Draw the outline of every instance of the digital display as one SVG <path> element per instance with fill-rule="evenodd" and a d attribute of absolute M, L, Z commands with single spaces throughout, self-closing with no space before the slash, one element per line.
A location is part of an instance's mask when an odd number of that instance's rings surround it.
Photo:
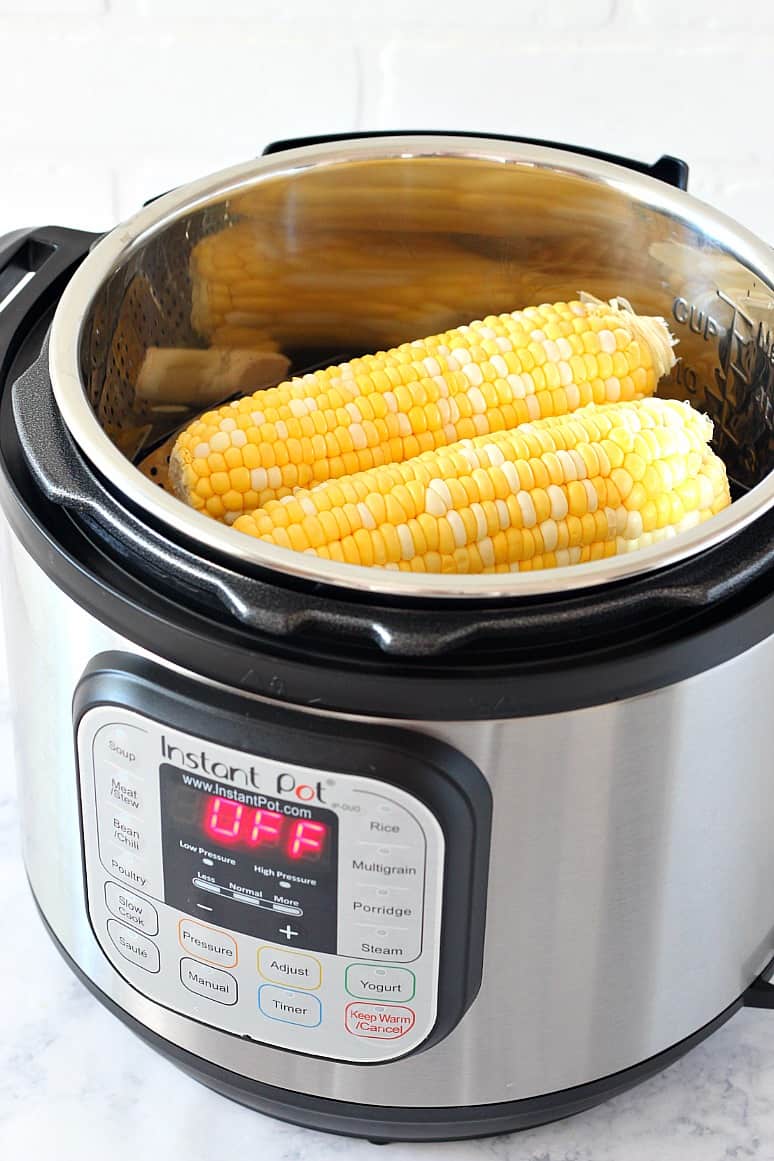
<path fill-rule="evenodd" d="M 294 819 L 269 809 L 252 807 L 218 795 L 210 795 L 205 799 L 202 814 L 203 833 L 214 841 L 227 847 L 258 851 L 272 848 L 284 851 L 289 859 L 318 861 L 325 851 L 328 837 L 328 828 L 324 823 L 310 819 Z"/>
<path fill-rule="evenodd" d="M 165 763 L 160 769 L 164 893 L 165 901 L 190 915 L 223 928 L 255 936 L 283 945 L 335 952 L 337 924 L 338 820 L 335 812 L 316 802 L 281 796 L 270 783 L 266 793 L 243 783 L 221 785 L 216 779 Z"/>

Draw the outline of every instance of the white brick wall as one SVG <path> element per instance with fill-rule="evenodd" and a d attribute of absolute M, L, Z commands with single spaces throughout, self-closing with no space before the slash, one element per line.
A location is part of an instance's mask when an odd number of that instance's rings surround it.
<path fill-rule="evenodd" d="M 774 4 L 761 0 L 485 0 L 221 0 L 0 0 L 0 231 L 44 221 L 103 229 L 133 211 L 146 198 L 185 180 L 259 153 L 264 144 L 275 137 L 355 128 L 423 127 L 488 129 L 571 141 L 653 160 L 661 152 L 678 153 L 692 164 L 692 189 L 774 242 L 774 155 L 768 145 L 774 41 Z"/>

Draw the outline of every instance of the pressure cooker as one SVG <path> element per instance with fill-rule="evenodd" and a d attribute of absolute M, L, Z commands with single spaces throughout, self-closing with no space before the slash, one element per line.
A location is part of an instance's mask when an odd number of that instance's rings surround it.
<path fill-rule="evenodd" d="M 664 1068 L 745 1005 L 772 1007 L 774 843 L 774 254 L 764 242 L 686 193 L 687 166 L 668 156 L 652 166 L 577 148 L 496 136 L 409 132 L 275 142 L 257 159 L 159 196 L 105 236 L 54 227 L 19 231 L 0 240 L 0 496 L 5 534 L 2 587 L 26 871 L 42 920 L 67 963 L 94 995 L 141 1038 L 204 1084 L 252 1108 L 303 1125 L 382 1141 L 455 1139 L 522 1128 L 578 1112 Z M 293 373 L 458 325 L 474 317 L 588 292 L 602 298 L 624 293 L 640 312 L 666 317 L 680 346 L 665 392 L 707 411 L 733 486 L 733 504 L 704 524 L 626 556 L 520 574 L 434 576 L 347 565 L 250 539 L 182 504 L 137 469 L 138 445 L 160 444 L 197 411 L 193 397 L 150 409 L 135 387 L 148 348 L 198 347 L 190 257 L 201 240 L 249 222 L 271 242 L 273 272 L 251 289 L 270 309 Z M 358 248 L 358 262 L 337 266 L 337 245 Z"/>

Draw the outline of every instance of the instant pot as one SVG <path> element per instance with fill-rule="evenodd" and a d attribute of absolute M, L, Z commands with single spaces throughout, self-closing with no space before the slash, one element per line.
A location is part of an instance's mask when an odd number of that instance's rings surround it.
<path fill-rule="evenodd" d="M 2 581 L 26 868 L 42 919 L 67 962 L 100 1001 L 146 1041 L 203 1083 L 244 1104 L 295 1123 L 379 1140 L 464 1138 L 534 1125 L 581 1110 L 665 1067 L 746 1004 L 772 1007 L 774 854 L 774 254 L 760 239 L 685 193 L 686 166 L 667 157 L 652 167 L 566 147 L 487 136 L 403 132 L 276 143 L 259 159 L 161 196 L 104 237 L 54 227 L 14 233 L 0 241 L 1 492 L 6 540 Z M 147 348 L 204 346 L 193 320 L 192 254 L 204 238 L 237 228 L 271 246 L 271 276 L 251 287 L 295 372 L 530 303 L 624 294 L 640 312 L 667 318 L 681 359 L 663 390 L 710 413 L 734 489 L 734 504 L 705 524 L 638 553 L 569 568 L 519 574 L 434 576 L 361 568 L 288 551 L 241 535 L 187 508 L 137 469 L 138 446 L 162 442 L 194 412 L 193 400 L 149 409 L 134 388 Z"/>

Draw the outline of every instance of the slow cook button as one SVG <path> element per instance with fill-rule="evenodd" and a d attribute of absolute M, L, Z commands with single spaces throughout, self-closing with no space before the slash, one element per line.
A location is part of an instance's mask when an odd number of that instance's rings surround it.
<path fill-rule="evenodd" d="M 153 973 L 158 973 L 160 969 L 160 963 L 159 950 L 151 940 L 114 919 L 108 919 L 107 928 L 110 939 L 119 952 L 125 959 L 146 971 Z"/>
<path fill-rule="evenodd" d="M 313 1028 L 318 1026 L 322 1019 L 322 1005 L 317 997 L 309 993 L 295 991 L 265 983 L 258 988 L 258 1006 L 260 1011 L 272 1020 Z"/>
<path fill-rule="evenodd" d="M 396 1040 L 407 1034 L 413 1028 L 415 1021 L 415 1013 L 411 1008 L 401 1005 L 373 1004 L 354 1002 L 348 1004 L 345 1011 L 345 1024 L 348 1032 L 355 1036 L 385 1040 Z"/>
<path fill-rule="evenodd" d="M 238 998 L 237 980 L 229 973 L 187 957 L 180 960 L 180 977 L 184 987 L 196 994 L 225 1005 L 235 1005 Z"/>
<path fill-rule="evenodd" d="M 292 952 L 263 945 L 258 952 L 258 968 L 264 978 L 274 983 L 289 984 L 304 990 L 315 990 L 320 987 L 322 974 L 321 965 L 315 957 L 297 952 Z"/>
<path fill-rule="evenodd" d="M 159 929 L 158 922 L 158 913 L 151 903 L 130 891 L 112 882 L 105 882 L 105 898 L 107 907 L 114 916 L 150 936 L 156 935 Z"/>
<path fill-rule="evenodd" d="M 223 967 L 236 966 L 238 959 L 237 942 L 226 933 L 189 919 L 180 919 L 178 926 L 178 937 L 180 946 L 190 954 L 207 963 Z"/>
<path fill-rule="evenodd" d="M 396 1001 L 411 1001 L 415 993 L 415 976 L 411 970 L 387 965 L 357 963 L 348 965 L 345 974 L 345 989 L 352 997 Z"/>

